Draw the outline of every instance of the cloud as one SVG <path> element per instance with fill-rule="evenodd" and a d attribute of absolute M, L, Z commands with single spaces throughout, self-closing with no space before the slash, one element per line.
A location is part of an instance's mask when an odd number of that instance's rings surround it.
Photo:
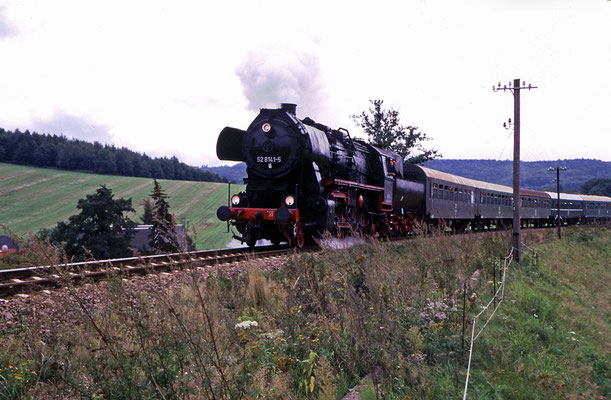
<path fill-rule="evenodd" d="M 255 111 L 268 107 L 276 108 L 279 104 L 284 102 L 295 103 L 299 106 L 297 110 L 299 116 L 311 116 L 315 118 L 325 110 L 326 100 L 325 84 L 322 76 L 320 63 L 314 51 L 309 50 L 307 45 L 298 50 L 282 48 L 271 49 L 249 52 L 234 71 L 241 81 L 243 93 L 246 98 L 248 108 Z"/>
<path fill-rule="evenodd" d="M 96 123 L 86 118 L 68 114 L 62 111 L 55 113 L 51 118 L 45 119 L 36 119 L 32 122 L 34 130 L 43 133 L 61 135 L 65 135 L 75 139 L 83 140 L 89 142 L 99 142 L 105 144 L 113 144 L 112 136 L 109 132 L 109 128 L 105 125 Z"/>
<path fill-rule="evenodd" d="M 18 31 L 10 22 L 6 14 L 6 10 L 4 5 L 0 5 L 0 39 L 17 35 Z"/>

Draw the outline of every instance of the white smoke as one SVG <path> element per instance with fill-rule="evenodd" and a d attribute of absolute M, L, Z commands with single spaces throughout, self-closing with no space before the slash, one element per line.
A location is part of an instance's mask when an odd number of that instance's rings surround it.
<path fill-rule="evenodd" d="M 247 100 L 249 109 L 257 111 L 261 108 L 276 108 L 281 103 L 297 103 L 297 115 L 301 118 L 308 116 L 317 119 L 323 115 L 326 109 L 326 98 L 325 87 L 318 58 L 314 55 L 314 51 L 288 49 L 284 48 L 250 52 L 235 70 L 236 75 L 240 78 L 244 95 Z"/>

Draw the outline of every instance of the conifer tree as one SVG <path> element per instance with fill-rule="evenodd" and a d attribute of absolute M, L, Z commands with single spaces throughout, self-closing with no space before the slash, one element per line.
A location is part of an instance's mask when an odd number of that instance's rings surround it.
<path fill-rule="evenodd" d="M 153 205 L 150 199 L 144 199 L 141 204 L 144 206 L 143 214 L 140 218 L 142 224 L 147 225 L 152 225 L 153 223 Z"/>
<path fill-rule="evenodd" d="M 166 253 L 177 252 L 179 249 L 178 235 L 177 235 L 175 218 L 169 211 L 169 205 L 167 201 L 169 197 L 162 189 L 157 180 L 155 178 L 153 191 L 151 195 L 153 202 L 153 219 L 150 237 L 150 248 L 159 253 Z"/>

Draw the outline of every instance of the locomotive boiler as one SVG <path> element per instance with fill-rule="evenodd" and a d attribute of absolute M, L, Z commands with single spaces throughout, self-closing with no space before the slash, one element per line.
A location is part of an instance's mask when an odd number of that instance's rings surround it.
<path fill-rule="evenodd" d="M 424 199 L 424 183 L 403 176 L 403 162 L 398 154 L 378 148 L 360 140 L 352 139 L 348 131 L 342 128 L 334 129 L 308 118 L 298 119 L 295 104 L 283 104 L 277 109 L 263 109 L 246 130 L 228 127 L 222 129 L 217 142 L 217 157 L 222 160 L 246 162 L 247 168 L 246 191 L 232 195 L 229 206 L 221 206 L 217 211 L 217 217 L 234 225 L 239 234 L 233 236 L 253 247 L 258 239 L 267 239 L 274 243 L 286 242 L 301 247 L 310 239 L 326 232 L 336 235 L 351 233 L 377 235 L 391 235 L 409 232 L 412 228 L 414 216 L 422 212 L 421 205 Z M 394 169 L 389 166 L 392 159 L 399 161 Z"/>

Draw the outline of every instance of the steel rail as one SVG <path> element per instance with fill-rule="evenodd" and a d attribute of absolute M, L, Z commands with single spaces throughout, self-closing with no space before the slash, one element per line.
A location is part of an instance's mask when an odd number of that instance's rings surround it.
<path fill-rule="evenodd" d="M 176 269 L 182 266 L 192 264 L 197 267 L 217 265 L 246 260 L 250 258 L 256 259 L 273 257 L 292 253 L 294 249 L 276 246 L 264 246 L 255 249 L 245 248 L 199 251 L 124 258 L 107 260 L 100 260 L 23 268 L 7 270 L 0 270 L 0 298 L 41 290 L 45 288 L 56 288 L 71 284 L 77 284 L 85 280 L 101 280 L 112 274 L 123 274 L 124 276 L 139 275 Z"/>

